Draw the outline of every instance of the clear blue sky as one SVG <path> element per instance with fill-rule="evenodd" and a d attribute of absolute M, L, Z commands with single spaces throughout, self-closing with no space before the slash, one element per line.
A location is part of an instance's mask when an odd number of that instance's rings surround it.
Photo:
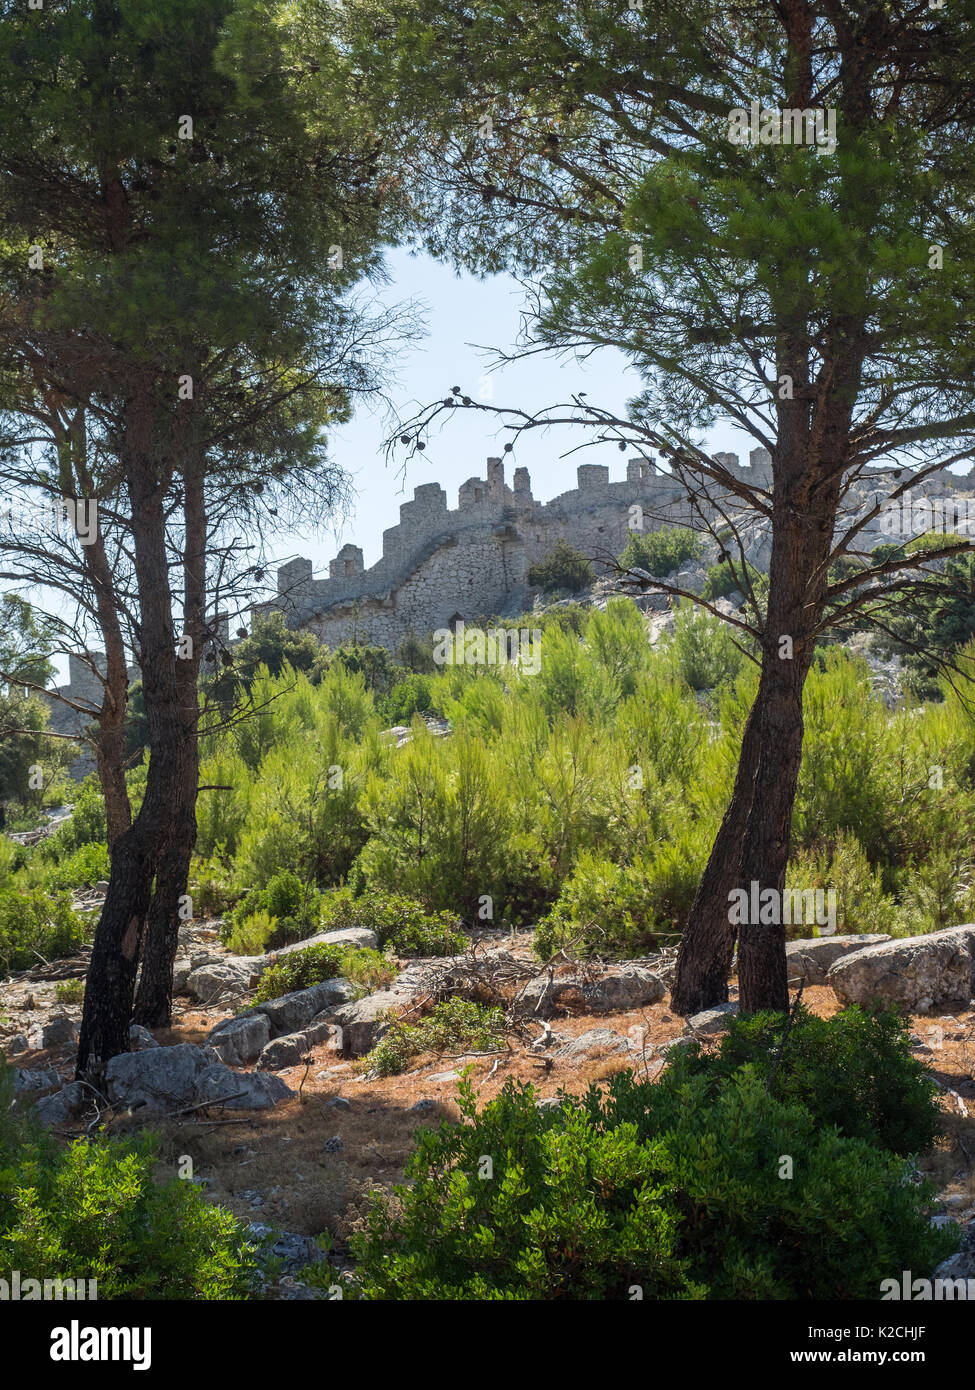
<path fill-rule="evenodd" d="M 466 275 L 461 277 L 426 255 L 414 257 L 403 251 L 391 254 L 388 264 L 394 282 L 381 293 L 385 303 L 415 300 L 425 310 L 426 333 L 399 359 L 388 392 L 403 419 L 457 385 L 473 399 L 482 398 L 485 380 L 490 381 L 491 403 L 530 410 L 568 400 L 572 392 L 584 390 L 591 401 L 623 415 L 626 400 L 637 393 L 640 381 L 619 353 L 607 348 L 580 362 L 537 355 L 488 373 L 497 352 L 514 348 L 519 332 L 524 295 L 516 282 L 502 275 L 483 282 Z M 355 495 L 350 513 L 332 529 L 308 539 L 281 535 L 273 551 L 277 559 L 301 553 L 312 559 L 317 575 L 346 541 L 362 546 L 366 567 L 380 558 L 383 530 L 398 523 L 400 503 L 411 499 L 415 485 L 436 481 L 446 490 L 449 508 L 457 507 L 457 488 L 471 476 L 485 476 L 487 456 L 501 454 L 507 434 L 499 431 L 497 419 L 478 412 L 456 411 L 430 440 L 422 457 L 413 457 L 404 476 L 401 470 L 406 450 L 394 464 L 387 464 L 381 447 L 391 428 L 388 418 L 362 410 L 348 425 L 332 433 L 332 457 L 350 474 Z M 522 437 L 505 460 L 508 483 L 518 465 L 529 468 L 534 496 L 544 501 L 575 486 L 576 465 L 583 462 L 608 464 L 612 481 L 624 477 L 626 457 L 614 444 L 600 445 L 568 458 L 559 457 L 589 437 L 587 430 L 534 431 Z M 754 441 L 727 428 L 717 429 L 708 441 L 711 451 L 734 450 L 745 458 Z"/>

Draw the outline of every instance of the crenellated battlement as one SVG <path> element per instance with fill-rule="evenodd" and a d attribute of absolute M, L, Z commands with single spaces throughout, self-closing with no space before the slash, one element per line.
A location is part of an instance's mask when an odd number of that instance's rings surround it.
<path fill-rule="evenodd" d="M 529 598 L 527 571 L 563 539 L 593 559 L 613 559 L 619 556 L 645 507 L 647 530 L 666 524 L 689 524 L 693 518 L 685 489 L 673 474 L 662 469 L 651 455 L 628 460 L 624 478 L 614 481 L 606 464 L 579 464 L 574 488 L 544 503 L 534 499 L 528 469 L 517 467 L 509 487 L 502 457 L 487 458 L 487 477 L 471 477 L 459 487 L 456 509 L 449 509 L 447 495 L 438 482 L 417 485 L 412 499 L 401 504 L 399 523 L 383 532 L 382 559 L 365 569 L 361 548 L 347 543 L 329 564 L 328 577 L 315 579 L 310 561 L 299 557 L 277 570 L 277 598 L 253 611 L 284 610 L 291 625 L 310 628 L 331 645 L 351 634 L 392 648 L 410 632 L 421 633 L 441 627 L 457 616 L 470 620 L 524 606 Z M 737 477 L 767 488 L 771 478 L 771 459 L 764 449 L 751 452 L 749 465 L 740 465 L 735 454 L 715 456 Z"/>

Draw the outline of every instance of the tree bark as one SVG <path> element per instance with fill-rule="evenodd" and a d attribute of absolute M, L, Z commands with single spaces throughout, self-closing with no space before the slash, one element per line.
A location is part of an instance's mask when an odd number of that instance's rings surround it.
<path fill-rule="evenodd" d="M 134 1021 L 150 1027 L 168 1026 L 171 1021 L 173 969 L 178 948 L 181 906 L 187 891 L 190 865 L 197 832 L 196 807 L 199 776 L 199 715 L 198 682 L 205 632 L 207 522 L 204 489 L 205 458 L 192 437 L 194 418 L 187 411 L 183 423 L 190 437 L 186 440 L 183 480 L 185 532 L 183 555 L 184 609 L 182 636 L 190 642 L 176 662 L 179 725 L 182 744 L 182 772 L 178 804 L 173 807 L 167 844 L 157 866 L 155 888 L 149 910 L 142 967 L 135 1004 Z"/>
<path fill-rule="evenodd" d="M 746 721 L 732 796 L 715 840 L 681 940 L 671 1000 L 673 1010 L 682 1015 L 690 1015 L 726 1002 L 737 929 L 729 921 L 729 895 L 740 882 L 740 864 L 746 826 L 753 799 L 761 736 L 756 699 Z"/>
<path fill-rule="evenodd" d="M 109 1058 L 129 1050 L 129 1029 L 142 935 L 149 908 L 153 877 L 170 832 L 174 808 L 180 807 L 186 749 L 180 718 L 164 506 L 168 477 L 153 451 L 155 415 L 152 399 L 134 399 L 128 411 L 125 468 L 130 501 L 140 613 L 138 634 L 151 750 L 145 798 L 134 823 L 115 842 L 108 893 L 96 932 L 87 980 L 76 1075 L 102 1088 Z"/>

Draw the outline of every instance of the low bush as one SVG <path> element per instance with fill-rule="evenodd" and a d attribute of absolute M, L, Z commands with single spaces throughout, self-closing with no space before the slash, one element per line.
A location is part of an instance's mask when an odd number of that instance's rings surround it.
<path fill-rule="evenodd" d="M 306 884 L 293 872 L 285 870 L 274 874 L 264 888 L 250 890 L 238 903 L 223 927 L 225 941 L 234 950 L 240 950 L 246 944 L 245 953 L 269 949 L 299 941 L 318 932 L 321 895 L 313 885 Z M 263 935 L 263 944 L 256 945 Z"/>
<path fill-rule="evenodd" d="M 330 943 L 323 943 L 284 955 L 262 974 L 254 999 L 255 1003 L 264 1002 L 333 978 L 344 977 L 365 993 L 385 987 L 396 974 L 395 967 L 388 957 L 375 950 Z"/>
<path fill-rule="evenodd" d="M 56 1001 L 61 1004 L 79 1004 L 83 1003 L 85 992 L 85 982 L 80 979 L 73 979 L 55 984 L 54 993 Z"/>
<path fill-rule="evenodd" d="M 528 584 L 547 593 L 559 591 L 574 593 L 588 587 L 593 582 L 593 571 L 589 560 L 577 549 L 560 538 L 543 559 L 530 567 L 528 573 Z"/>
<path fill-rule="evenodd" d="M 554 907 L 537 924 L 533 942 L 536 955 L 546 961 L 562 947 L 572 946 L 578 953 L 611 956 L 646 954 L 657 949 L 678 934 L 690 909 L 703 866 L 706 849 L 703 837 L 693 831 L 672 843 L 655 846 L 655 854 L 635 858 L 631 864 L 618 864 L 583 850 Z"/>
<path fill-rule="evenodd" d="M 368 891 L 357 897 L 348 886 L 324 894 L 321 903 L 321 930 L 342 930 L 354 927 L 365 927 L 375 932 L 381 947 L 388 948 L 397 955 L 451 955 L 461 953 L 467 947 L 467 939 L 459 930 L 459 918 L 447 912 L 428 913 L 420 902 L 404 896 L 380 891 Z"/>
<path fill-rule="evenodd" d="M 432 692 L 433 684 L 429 675 L 416 673 L 412 673 L 394 685 L 387 694 L 381 696 L 377 702 L 377 710 L 384 722 L 391 726 L 408 724 L 415 713 L 426 713 L 432 709 Z"/>
<path fill-rule="evenodd" d="M 394 1022 L 378 1044 L 368 1055 L 369 1068 L 381 1076 L 400 1074 L 416 1056 L 426 1053 L 487 1051 L 503 1046 L 503 1015 L 502 1010 L 453 997 L 435 1006 L 431 1013 L 414 1024 Z"/>
<path fill-rule="evenodd" d="M 37 964 L 38 958 L 49 960 L 73 954 L 85 941 L 89 930 L 83 918 L 73 910 L 69 893 L 64 892 L 48 895 L 38 890 L 20 891 L 8 888 L 0 891 L 0 968 L 4 971 L 24 969 Z"/>
<path fill-rule="evenodd" d="M 834 1126 L 846 1138 L 861 1139 L 903 1157 L 929 1150 L 940 1128 L 940 1113 L 935 1101 L 936 1089 L 924 1066 L 912 1056 L 908 1024 L 893 1011 L 870 1012 L 852 1006 L 826 1021 L 799 1005 L 784 1049 L 782 1016 L 768 1013 L 733 1019 L 718 1053 L 703 1053 L 697 1045 L 682 1049 L 666 1076 L 666 1089 L 678 1092 L 685 1079 L 705 1076 L 715 1094 L 744 1064 L 751 1064 L 765 1081 L 774 1071 L 773 1094 L 784 1103 L 803 1105 L 822 1127 Z"/>
<path fill-rule="evenodd" d="M 499 1096 L 478 1112 L 473 1086 L 460 1085 L 462 1124 L 418 1131 L 406 1171 L 408 1185 L 374 1198 L 366 1232 L 352 1239 L 366 1300 L 630 1300 L 638 1287 L 643 1299 L 878 1299 L 881 1280 L 904 1269 L 932 1269 L 956 1247 L 957 1235 L 929 1225 L 933 1186 L 910 1182 L 906 1161 L 859 1138 L 846 1137 L 797 1101 L 770 1094 L 758 1067 L 749 1063 L 724 1076 L 680 1074 L 669 1085 L 638 1083 L 629 1071 L 612 1076 L 605 1095 L 595 1086 L 580 1100 L 565 1096 L 560 1107 L 539 1109 L 533 1089 L 509 1078 Z"/>
<path fill-rule="evenodd" d="M 114 1138 L 76 1141 L 61 1148 L 25 1115 L 12 1109 L 12 1074 L 0 1056 L 0 1244 L 5 1268 L 19 1269 L 22 1279 L 95 1279 L 99 1300 L 240 1300 L 257 1291 L 257 1259 L 247 1240 L 246 1226 L 221 1208 L 207 1202 L 195 1184 L 175 1177 L 162 1185 L 153 1179 L 157 1151 L 150 1135 L 136 1142 Z"/>
<path fill-rule="evenodd" d="M 654 531 L 633 533 L 619 558 L 620 565 L 627 569 L 640 568 L 657 578 L 666 578 L 687 561 L 698 558 L 703 550 L 703 542 L 692 530 L 682 527 L 664 527 Z"/>
<path fill-rule="evenodd" d="M 49 872 L 49 887 L 54 890 L 74 890 L 93 887 L 100 880 L 107 880 L 110 873 L 110 861 L 107 845 L 100 842 L 92 841 L 83 844 L 64 860 L 58 862 Z"/>

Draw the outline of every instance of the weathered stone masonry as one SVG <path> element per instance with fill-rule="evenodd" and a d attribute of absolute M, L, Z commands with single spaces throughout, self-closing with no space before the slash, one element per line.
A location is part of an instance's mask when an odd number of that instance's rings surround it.
<path fill-rule="evenodd" d="M 457 510 L 448 510 L 446 493 L 437 482 L 416 487 L 413 500 L 401 505 L 399 524 L 384 532 L 382 559 L 365 570 L 361 548 L 347 543 L 329 565 L 329 579 L 314 579 L 311 561 L 300 557 L 277 570 L 278 597 L 253 609 L 256 614 L 280 608 L 290 625 L 310 630 L 331 647 L 350 637 L 393 648 L 410 633 L 421 635 L 446 626 L 459 617 L 469 624 L 490 615 L 515 615 L 530 606 L 529 568 L 548 554 L 558 539 L 564 539 L 592 559 L 618 557 L 631 534 L 631 509 L 635 503 L 653 513 L 643 522 L 647 530 L 691 521 L 688 499 L 680 484 L 645 458 L 628 460 L 625 480 L 611 483 L 607 466 L 588 464 L 577 467 L 577 487 L 544 504 L 533 499 L 528 471 L 517 467 L 511 488 L 505 480 L 503 459 L 488 458 L 487 479 L 471 478 L 460 487 Z M 771 462 L 765 449 L 752 450 L 750 466 L 740 467 L 735 455 L 721 455 L 740 476 L 767 487 Z"/>

